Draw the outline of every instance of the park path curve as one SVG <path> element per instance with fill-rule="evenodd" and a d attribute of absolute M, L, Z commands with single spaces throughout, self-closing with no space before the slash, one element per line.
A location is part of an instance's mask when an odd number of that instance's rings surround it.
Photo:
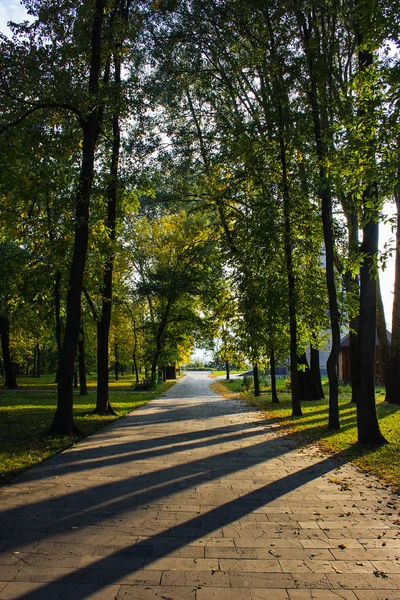
<path fill-rule="evenodd" d="M 385 487 L 345 463 L 321 453 L 316 447 L 300 447 L 273 423 L 266 422 L 261 413 L 239 401 L 222 398 L 211 391 L 208 373 L 189 373 L 167 393 L 36 468 L 0 491 L 0 600 L 54 600 L 61 599 L 120 600 L 400 600 L 400 536 L 398 499 Z"/>

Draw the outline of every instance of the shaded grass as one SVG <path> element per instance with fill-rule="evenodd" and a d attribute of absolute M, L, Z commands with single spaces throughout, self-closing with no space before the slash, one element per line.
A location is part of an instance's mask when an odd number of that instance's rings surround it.
<path fill-rule="evenodd" d="M 400 489 L 400 406 L 387 404 L 384 400 L 384 392 L 381 388 L 377 388 L 376 401 L 378 417 L 381 431 L 389 443 L 379 447 L 368 447 L 357 444 L 356 406 L 351 402 L 351 389 L 347 386 L 341 389 L 339 400 L 340 417 L 341 427 L 339 431 L 331 431 L 327 429 L 328 417 L 328 399 L 302 403 L 303 417 L 291 417 L 291 393 L 282 386 L 278 391 L 280 403 L 275 405 L 271 401 L 271 394 L 267 392 L 258 398 L 246 393 L 237 391 L 237 382 L 216 382 L 212 387 L 215 391 L 226 396 L 240 398 L 263 411 L 266 419 L 271 422 L 278 422 L 283 432 L 294 437 L 304 444 L 317 443 L 322 450 L 332 453 L 341 453 L 363 470 L 379 478 L 391 486 L 399 493 Z"/>
<path fill-rule="evenodd" d="M 36 378 L 29 376 L 17 377 L 17 381 L 19 390 L 57 390 L 57 385 L 55 382 L 55 374 L 46 374 Z M 135 380 L 135 376 L 130 373 L 123 375 L 119 375 L 119 380 L 115 381 L 114 375 L 110 371 L 109 378 L 109 386 L 111 390 L 117 389 L 122 391 L 132 391 L 132 386 Z M 94 373 L 87 375 L 87 386 L 89 390 L 97 388 L 97 375 Z M 0 388 L 3 384 L 3 380 L 0 379 Z"/>
<path fill-rule="evenodd" d="M 46 437 L 45 432 L 50 426 L 56 406 L 57 396 L 51 389 L 46 391 L 34 391 L 35 387 L 28 391 L 0 392 L 0 429 L 2 433 L 0 439 L 0 484 L 11 480 L 32 466 L 70 447 L 75 443 L 135 409 L 160 395 L 174 385 L 176 381 L 169 381 L 164 383 L 156 390 L 149 392 L 133 392 L 130 388 L 130 393 L 110 390 L 110 401 L 118 416 L 101 416 L 92 413 L 96 402 L 96 395 L 94 389 L 90 390 L 88 396 L 74 395 L 74 418 L 77 425 L 83 435 L 75 440 L 68 437 Z"/>

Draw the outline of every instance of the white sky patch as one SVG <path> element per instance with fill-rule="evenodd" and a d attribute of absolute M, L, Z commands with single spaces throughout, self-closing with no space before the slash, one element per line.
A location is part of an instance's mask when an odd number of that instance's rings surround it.
<path fill-rule="evenodd" d="M 0 32 L 10 37 L 11 35 L 11 31 L 7 24 L 10 20 L 18 23 L 25 20 L 29 20 L 29 16 L 19 0 L 0 0 Z"/>

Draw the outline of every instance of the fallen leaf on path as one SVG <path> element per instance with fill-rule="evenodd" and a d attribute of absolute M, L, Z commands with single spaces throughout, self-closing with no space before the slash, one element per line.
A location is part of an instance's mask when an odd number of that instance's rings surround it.
<path fill-rule="evenodd" d="M 372 573 L 377 577 L 381 577 L 385 579 L 388 579 L 388 576 L 386 572 L 380 570 L 376 570 Z"/>

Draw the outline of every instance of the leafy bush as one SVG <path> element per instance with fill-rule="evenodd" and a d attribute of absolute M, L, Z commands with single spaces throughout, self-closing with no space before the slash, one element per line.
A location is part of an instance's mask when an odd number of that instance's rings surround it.
<path fill-rule="evenodd" d="M 243 380 L 242 386 L 248 393 L 254 386 L 254 377 L 249 375 L 244 375 Z"/>

